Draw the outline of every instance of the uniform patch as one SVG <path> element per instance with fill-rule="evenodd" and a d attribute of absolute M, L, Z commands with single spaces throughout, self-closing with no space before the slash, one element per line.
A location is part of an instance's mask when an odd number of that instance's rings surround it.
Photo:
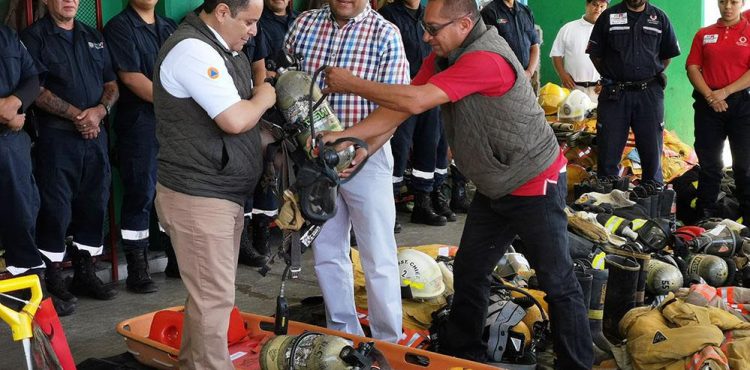
<path fill-rule="evenodd" d="M 657 15 L 653 14 L 652 15 L 651 14 L 647 20 L 647 23 L 657 25 L 655 24 L 659 24 L 659 20 Z"/>
<path fill-rule="evenodd" d="M 499 18 L 496 20 L 498 24 L 507 24 L 509 22 L 507 18 Z"/>
<path fill-rule="evenodd" d="M 207 71 L 207 74 L 210 79 L 215 80 L 219 78 L 220 76 L 219 70 L 215 67 L 209 67 Z"/>
<path fill-rule="evenodd" d="M 741 36 L 738 40 L 737 45 L 740 46 L 747 47 L 748 45 L 748 38 L 744 36 Z"/>
<path fill-rule="evenodd" d="M 719 35 L 717 34 L 708 34 L 703 36 L 703 45 L 717 43 L 719 38 Z"/>
<path fill-rule="evenodd" d="M 614 14 L 610 14 L 610 25 L 624 25 L 628 24 L 628 20 L 627 13 L 616 13 Z"/>
<path fill-rule="evenodd" d="M 96 43 L 92 42 L 88 42 L 88 44 L 89 48 L 94 49 L 98 49 L 96 50 L 103 49 L 104 47 L 104 43 L 102 42 Z"/>
<path fill-rule="evenodd" d="M 654 336 L 653 341 L 652 339 L 652 344 L 655 344 L 663 342 L 667 340 L 668 339 L 664 334 L 659 331 L 657 331 Z"/>

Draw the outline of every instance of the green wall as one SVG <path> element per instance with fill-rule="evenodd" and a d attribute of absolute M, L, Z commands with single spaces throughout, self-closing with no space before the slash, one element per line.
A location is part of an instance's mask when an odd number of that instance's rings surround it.
<path fill-rule="evenodd" d="M 693 130 L 692 88 L 686 76 L 684 65 L 694 34 L 703 23 L 703 6 L 704 0 L 651 0 L 651 3 L 664 10 L 670 19 L 676 32 L 683 54 L 673 59 L 667 70 L 669 83 L 665 95 L 665 119 L 667 128 L 675 131 L 682 140 L 691 145 L 694 141 Z M 534 13 L 536 22 L 544 29 L 544 40 L 541 53 L 543 83 L 550 82 L 559 83 L 559 79 L 555 72 L 549 55 L 551 47 L 558 30 L 567 22 L 579 18 L 584 14 L 585 0 L 529 0 L 528 2 Z"/>

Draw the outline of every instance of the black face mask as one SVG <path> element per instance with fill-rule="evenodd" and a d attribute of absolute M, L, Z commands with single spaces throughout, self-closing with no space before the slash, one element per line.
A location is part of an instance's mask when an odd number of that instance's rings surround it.
<path fill-rule="evenodd" d="M 320 226 L 335 215 L 337 210 L 336 203 L 337 191 L 338 185 L 336 172 L 319 165 L 316 161 L 308 161 L 300 169 L 297 175 L 297 180 L 294 185 L 299 197 L 299 201 L 300 211 L 305 219 L 312 224 Z"/>

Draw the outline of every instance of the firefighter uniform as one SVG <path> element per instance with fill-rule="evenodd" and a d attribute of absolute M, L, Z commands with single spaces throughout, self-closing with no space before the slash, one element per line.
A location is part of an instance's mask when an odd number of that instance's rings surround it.
<path fill-rule="evenodd" d="M 0 243 L 5 249 L 4 256 L 8 271 L 13 275 L 23 274 L 31 269 L 44 268 L 44 264 L 35 243 L 35 225 L 40 202 L 39 195 L 32 172 L 31 153 L 31 141 L 29 136 L 24 130 L 14 132 L 0 122 L 0 203 L 2 207 L 0 214 Z M 20 41 L 16 33 L 6 26 L 0 25 L 0 90 L 0 99 L 14 95 L 21 100 L 22 106 L 19 111 L 24 112 L 37 96 L 39 89 L 38 73 L 32 58 Z"/>
<path fill-rule="evenodd" d="M 37 243 L 41 253 L 53 262 L 62 262 L 66 250 L 64 240 L 67 235 L 73 235 L 73 243 L 78 249 L 94 256 L 102 254 L 103 225 L 109 197 L 109 189 L 111 176 L 107 144 L 108 136 L 104 128 L 95 139 L 85 140 L 76 129 L 73 122 L 37 108 L 39 136 L 36 146 L 36 165 L 35 172 L 41 199 L 41 206 L 37 223 Z M 116 80 L 102 35 L 94 29 L 76 20 L 73 30 L 68 31 L 56 26 L 51 16 L 47 15 L 22 32 L 22 39 L 43 75 L 42 86 L 63 100 L 80 109 L 86 109 L 99 105 L 104 91 L 104 84 Z"/>
<path fill-rule="evenodd" d="M 281 16 L 274 14 L 271 10 L 266 7 L 263 11 L 261 16 L 260 23 L 263 26 L 265 47 L 268 51 L 268 55 L 272 55 L 283 49 L 283 41 L 285 36 L 291 25 L 299 14 L 293 10 L 288 11 L 285 16 Z"/>
<path fill-rule="evenodd" d="M 525 5 L 516 0 L 513 5 L 512 9 L 505 5 L 504 0 L 494 0 L 482 9 L 482 17 L 486 25 L 495 27 L 500 35 L 507 41 L 514 53 L 525 70 L 529 67 L 530 59 L 530 50 L 531 46 L 541 44 L 541 39 L 535 28 L 535 23 L 533 15 L 530 9 Z"/>
<path fill-rule="evenodd" d="M 664 61 L 679 55 L 680 50 L 672 25 L 664 12 L 649 3 L 645 3 L 645 9 L 641 12 L 629 11 L 625 3 L 621 2 L 603 12 L 594 26 L 587 49 L 592 59 L 600 59 L 599 71 L 602 77 L 603 88 L 599 99 L 598 112 L 597 141 L 599 153 L 598 162 L 598 175 L 603 176 L 619 175 L 618 166 L 631 126 L 635 135 L 636 145 L 643 170 L 642 179 L 663 182 L 660 161 L 663 142 L 662 136 L 664 121 L 664 89 L 666 81 L 662 74 L 666 67 Z"/>
<path fill-rule="evenodd" d="M 441 187 L 447 174 L 447 145 L 444 135 L 444 131 L 438 107 L 411 117 L 397 129 L 391 141 L 391 146 L 394 159 L 393 184 L 394 188 L 394 194 L 399 194 L 404 180 L 404 173 L 411 153 L 412 174 L 411 185 L 413 190 L 429 193 Z M 407 58 L 410 65 L 410 77 L 414 77 L 420 69 L 422 62 L 430 53 L 431 47 L 423 41 L 424 30 L 418 24 L 424 12 L 424 5 L 420 5 L 416 10 L 409 9 L 402 0 L 385 5 L 379 11 L 383 17 L 397 26 L 400 30 Z"/>
<path fill-rule="evenodd" d="M 728 137 L 732 155 L 732 165 L 736 187 L 736 194 L 745 225 L 750 221 L 750 129 L 750 97 L 746 88 L 726 96 L 725 101 L 728 107 L 726 112 L 716 112 L 702 94 L 696 90 L 693 94 L 695 114 L 695 148 L 700 164 L 698 192 L 698 206 L 706 216 L 722 216 L 717 201 L 720 191 L 724 165 L 722 158 L 724 142 Z M 750 22 L 741 17 L 740 22 L 732 26 L 725 26 L 719 23 L 703 28 L 696 33 L 686 65 L 699 67 L 704 81 L 712 91 L 722 89 L 738 80 L 750 69 Z"/>
<path fill-rule="evenodd" d="M 153 104 L 140 98 L 120 81 L 119 86 L 121 94 L 117 112 L 114 118 L 114 129 L 117 136 L 117 149 L 120 172 L 123 184 L 123 203 L 121 211 L 121 231 L 124 250 L 143 250 L 149 247 L 149 228 L 156 183 L 156 160 L 158 149 L 155 132 L 156 121 Z M 147 24 L 132 7 L 128 7 L 108 22 L 104 32 L 115 71 L 141 73 L 150 79 L 153 73 L 155 59 L 162 44 L 177 29 L 174 21 L 156 15 L 155 24 Z"/>

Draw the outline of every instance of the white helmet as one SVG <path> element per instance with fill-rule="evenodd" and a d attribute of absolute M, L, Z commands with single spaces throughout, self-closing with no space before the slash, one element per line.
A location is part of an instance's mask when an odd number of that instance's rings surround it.
<path fill-rule="evenodd" d="M 414 249 L 400 249 L 397 255 L 402 289 L 402 297 L 416 299 L 420 300 L 438 298 L 445 290 L 445 286 L 440 268 L 435 260 L 425 253 Z"/>
<path fill-rule="evenodd" d="M 590 97 L 580 90 L 573 90 L 558 108 L 558 120 L 562 122 L 577 122 L 582 121 L 588 117 L 591 112 L 596 106 L 591 100 Z"/>

